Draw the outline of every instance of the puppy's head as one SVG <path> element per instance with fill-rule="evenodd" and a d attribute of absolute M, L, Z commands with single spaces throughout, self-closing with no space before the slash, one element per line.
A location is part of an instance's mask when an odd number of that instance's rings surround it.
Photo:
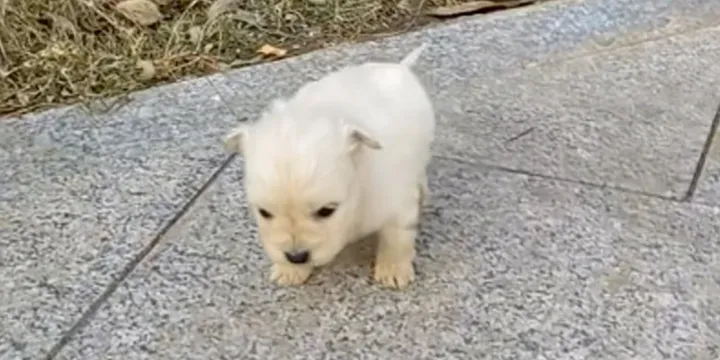
<path fill-rule="evenodd" d="M 360 188 L 364 186 L 357 170 L 361 163 L 360 152 L 380 149 L 380 144 L 365 130 L 351 123 L 322 114 L 308 112 L 296 106 L 293 110 L 283 102 L 277 100 L 257 123 L 239 126 L 226 136 L 225 143 L 228 149 L 241 154 L 245 161 L 245 187 L 250 208 L 257 223 L 262 243 L 272 261 L 278 263 L 287 262 L 319 266 L 327 264 L 340 252 L 350 239 L 359 203 Z"/>

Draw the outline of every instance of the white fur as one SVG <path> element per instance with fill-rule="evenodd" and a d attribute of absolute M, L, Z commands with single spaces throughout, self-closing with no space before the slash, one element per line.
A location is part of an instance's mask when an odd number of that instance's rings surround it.
<path fill-rule="evenodd" d="M 271 278 L 280 284 L 287 285 L 299 284 L 307 280 L 313 267 L 328 264 L 349 243 L 372 234 L 378 234 L 379 244 L 374 273 L 375 279 L 382 284 L 398 288 L 406 287 L 414 278 L 413 261 L 420 208 L 427 192 L 426 168 L 430 160 L 435 124 L 434 110 L 429 97 L 411 69 L 426 46 L 420 46 L 398 63 L 367 63 L 342 69 L 301 87 L 292 98 L 275 100 L 257 122 L 236 127 L 225 139 L 227 147 L 242 154 L 245 159 L 245 184 L 247 198 L 257 222 L 263 245 L 273 263 Z M 310 251 L 310 261 L 305 264 L 295 264 L 288 261 L 283 253 L 304 250 Z M 313 215 L 319 208 L 336 206 L 335 213 L 325 219 Z M 259 215 L 260 207 L 273 215 L 270 220 Z"/>

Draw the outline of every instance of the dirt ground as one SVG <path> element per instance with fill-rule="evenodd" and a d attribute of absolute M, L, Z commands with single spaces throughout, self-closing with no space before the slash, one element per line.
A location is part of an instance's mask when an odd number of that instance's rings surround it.
<path fill-rule="evenodd" d="M 102 97 L 114 96 L 187 77 L 192 77 L 294 55 L 340 43 L 358 41 L 374 37 L 393 35 L 457 16 L 496 11 L 537 2 L 532 0 L 488 0 L 482 1 L 460 0 L 0 0 L 0 116 L 14 115 Z"/>

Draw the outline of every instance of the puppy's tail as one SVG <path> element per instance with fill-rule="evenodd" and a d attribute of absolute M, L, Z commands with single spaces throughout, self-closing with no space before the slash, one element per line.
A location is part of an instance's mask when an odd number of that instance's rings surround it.
<path fill-rule="evenodd" d="M 427 47 L 427 44 L 422 44 L 407 55 L 400 61 L 400 64 L 408 67 L 412 67 L 415 65 L 421 54 Z"/>

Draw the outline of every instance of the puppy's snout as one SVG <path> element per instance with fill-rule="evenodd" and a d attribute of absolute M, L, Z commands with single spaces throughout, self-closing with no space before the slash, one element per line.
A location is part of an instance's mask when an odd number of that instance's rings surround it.
<path fill-rule="evenodd" d="M 286 259 L 290 262 L 296 264 L 302 264 L 307 263 L 310 257 L 310 253 L 307 251 L 298 251 L 296 252 L 286 252 L 285 255 Z"/>

